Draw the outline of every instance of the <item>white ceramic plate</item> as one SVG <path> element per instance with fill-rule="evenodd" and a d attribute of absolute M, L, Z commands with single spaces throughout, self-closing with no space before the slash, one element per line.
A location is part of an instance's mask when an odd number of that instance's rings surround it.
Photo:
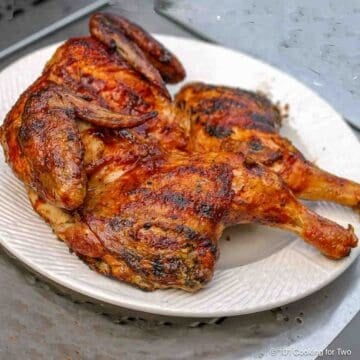
<path fill-rule="evenodd" d="M 0 163 L 0 237 L 1 244 L 10 252 L 37 272 L 66 287 L 99 300 L 124 307 L 152 313 L 177 316 L 206 317 L 245 314 L 272 308 L 297 300 L 321 288 L 336 278 L 353 262 L 359 253 L 359 249 L 353 250 L 350 257 L 340 261 L 331 261 L 324 257 L 316 250 L 291 234 L 255 225 L 239 226 L 228 230 L 221 243 L 221 255 L 213 280 L 201 292 L 190 294 L 176 290 L 163 290 L 147 293 L 125 284 L 104 277 L 92 271 L 74 255 L 70 254 L 66 245 L 57 240 L 48 226 L 32 210 L 21 183 L 17 180 L 1 156 Z M 187 81 L 201 80 L 210 83 L 230 85 L 255 90 L 260 89 L 269 93 L 273 100 L 290 105 L 290 116 L 282 131 L 311 159 L 327 170 L 360 182 L 360 145 L 352 132 L 337 113 L 313 92 L 292 78 L 265 64 L 238 52 L 192 40 L 158 35 L 159 40 L 177 54 L 187 70 Z M 40 50 L 14 63 L 0 74 L 0 117 L 2 120 L 20 94 L 40 73 L 45 63 L 51 57 L 58 44 Z M 326 203 L 312 205 L 317 212 L 343 225 L 352 224 L 359 237 L 360 229 L 358 215 L 340 206 Z M 228 234 L 232 240 L 227 241 Z"/>

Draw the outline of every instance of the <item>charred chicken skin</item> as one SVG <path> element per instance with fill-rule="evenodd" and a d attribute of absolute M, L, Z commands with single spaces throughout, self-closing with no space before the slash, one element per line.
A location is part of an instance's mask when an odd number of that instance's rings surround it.
<path fill-rule="evenodd" d="M 190 149 L 196 152 L 219 151 L 228 151 L 242 154 L 264 165 L 280 175 L 290 189 L 300 198 L 310 200 L 320 200 L 331 201 L 360 210 L 360 185 L 354 182 L 331 174 L 321 169 L 309 161 L 285 138 L 280 136 L 279 131 L 281 123 L 281 117 L 279 109 L 275 106 L 263 95 L 241 89 L 197 83 L 184 85 L 176 97 L 177 106 L 186 112 L 191 121 L 190 140 Z"/>
<path fill-rule="evenodd" d="M 239 151 L 217 145 L 214 149 L 202 149 L 194 138 L 194 118 L 185 110 L 197 103 L 180 92 L 175 106 L 165 86 L 165 82 L 179 82 L 186 74 L 177 58 L 138 26 L 118 16 L 97 13 L 90 21 L 91 37 L 70 39 L 58 49 L 38 80 L 24 92 L 7 116 L 1 130 L 1 140 L 7 161 L 15 173 L 25 184 L 33 207 L 51 226 L 58 237 L 65 241 L 72 250 L 92 268 L 101 273 L 148 290 L 171 287 L 194 291 L 202 287 L 211 279 L 218 254 L 218 242 L 224 228 L 234 224 L 255 222 L 292 231 L 330 257 L 337 259 L 347 255 L 358 242 L 351 227 L 346 229 L 313 213 L 298 201 L 279 176 L 260 161 Z M 276 109 L 263 109 L 264 115 L 278 120 Z"/>

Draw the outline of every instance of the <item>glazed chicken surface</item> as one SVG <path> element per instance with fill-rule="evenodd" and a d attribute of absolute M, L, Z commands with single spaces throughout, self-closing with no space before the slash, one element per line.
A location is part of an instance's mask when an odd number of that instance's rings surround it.
<path fill-rule="evenodd" d="M 236 224 L 254 222 L 293 231 L 330 258 L 338 259 L 346 256 L 358 243 L 352 227 L 346 229 L 312 212 L 296 199 L 295 194 L 303 198 L 332 200 L 355 208 L 359 203 L 359 185 L 330 175 L 313 166 L 285 139 L 278 134 L 276 127 L 280 120 L 279 112 L 267 99 L 247 91 L 192 83 L 182 89 L 173 102 L 165 84 L 180 82 L 186 74 L 178 59 L 141 28 L 119 16 L 95 13 L 90 22 L 91 36 L 69 40 L 57 50 L 39 78 L 21 96 L 7 116 L 1 128 L 1 140 L 7 161 L 15 173 L 25 184 L 33 207 L 51 226 L 56 234 L 84 261 L 94 270 L 147 290 L 172 287 L 192 291 L 200 289 L 211 279 L 219 252 L 218 242 L 225 227 Z"/>

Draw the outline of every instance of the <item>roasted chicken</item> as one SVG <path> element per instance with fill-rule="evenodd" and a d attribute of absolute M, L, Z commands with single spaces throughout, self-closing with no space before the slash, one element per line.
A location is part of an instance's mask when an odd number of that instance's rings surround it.
<path fill-rule="evenodd" d="M 206 114 L 203 100 L 193 96 L 195 86 L 184 89 L 173 103 L 164 83 L 181 81 L 186 74 L 177 58 L 138 26 L 119 16 L 97 13 L 90 20 L 91 37 L 70 39 L 58 49 L 37 81 L 24 92 L 7 116 L 1 128 L 1 140 L 7 161 L 15 173 L 25 184 L 33 207 L 51 226 L 56 234 L 82 259 L 96 271 L 148 290 L 173 287 L 191 291 L 199 289 L 211 279 L 218 254 L 218 241 L 224 228 L 230 225 L 253 222 L 274 226 L 294 232 L 329 257 L 337 259 L 347 255 L 357 243 L 352 227 L 346 229 L 315 214 L 299 202 L 285 184 L 282 178 L 296 191 L 296 186 L 286 176 L 287 162 L 280 162 L 282 171 L 245 151 L 224 146 L 220 142 L 235 131 L 222 125 L 211 127 L 211 115 L 217 106 L 209 104 L 208 115 L 209 127 L 201 122 L 206 131 L 196 127 L 198 115 Z M 264 99 L 258 100 L 248 92 L 249 100 L 242 105 L 255 114 L 261 110 L 265 121 L 252 115 L 254 121 L 264 126 L 264 134 L 277 134 L 272 130 L 279 117 L 276 109 Z M 245 124 L 247 114 L 238 115 L 239 124 Z M 231 122 L 224 112 L 224 124 Z"/>

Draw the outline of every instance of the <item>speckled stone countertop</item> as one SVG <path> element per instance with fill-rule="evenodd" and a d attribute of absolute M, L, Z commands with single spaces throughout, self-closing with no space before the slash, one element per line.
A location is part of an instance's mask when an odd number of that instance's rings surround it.
<path fill-rule="evenodd" d="M 266 358 L 271 354 L 271 349 L 299 349 L 311 339 L 315 349 L 326 346 L 317 334 L 318 329 L 322 328 L 325 337 L 330 330 L 343 328 L 354 315 L 354 304 L 360 304 L 360 288 L 354 286 L 360 274 L 360 261 L 353 264 L 348 271 L 330 285 L 311 296 L 288 306 L 252 315 L 201 322 L 188 319 L 171 319 L 130 312 L 124 309 L 116 309 L 100 304 L 94 304 L 91 300 L 52 285 L 37 277 L 0 249 L 0 359 L 55 359 L 95 359 L 99 360 L 122 359 L 215 359 Z M 151 1 L 141 0 L 131 1 L 115 1 L 110 10 L 119 11 L 126 16 L 140 23 L 149 31 L 182 36 L 192 36 L 153 12 Z M 10 63 L 23 55 L 43 46 L 63 40 L 69 37 L 87 33 L 87 19 L 82 19 L 15 54 L 0 63 L 0 70 Z M 329 346 L 351 348 L 353 356 L 345 357 L 357 359 L 360 350 L 356 335 L 353 339 L 350 334 L 359 334 L 360 322 L 352 322 L 352 329 Z M 339 310 L 342 314 L 341 318 L 334 316 Z"/>
<path fill-rule="evenodd" d="M 0 256 L 0 265 L 1 308 L 0 317 L 0 359 L 73 359 L 95 359 L 100 360 L 123 359 L 215 359 L 262 358 L 274 348 L 301 348 L 301 342 L 312 336 L 314 328 L 331 324 L 331 316 L 337 307 L 350 305 L 338 300 L 336 294 L 345 298 L 349 296 L 351 284 L 360 271 L 353 266 L 333 284 L 320 291 L 316 296 L 322 300 L 321 305 L 314 300 L 314 307 L 309 312 L 294 310 L 302 308 L 303 301 L 277 309 L 248 316 L 220 319 L 217 324 L 201 324 L 189 321 L 185 324 L 171 324 L 168 320 L 159 324 L 154 320 L 134 319 L 125 311 L 115 315 L 112 310 L 87 302 L 77 297 L 66 295 L 43 282 L 38 280 L 23 268 L 17 266 L 5 256 Z M 324 313 L 320 319 L 316 315 L 320 312 Z"/>

